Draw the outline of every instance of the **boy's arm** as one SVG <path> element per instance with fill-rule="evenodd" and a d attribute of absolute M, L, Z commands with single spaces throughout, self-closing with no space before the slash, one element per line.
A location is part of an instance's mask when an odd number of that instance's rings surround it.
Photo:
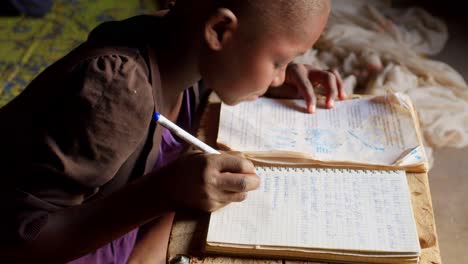
<path fill-rule="evenodd" d="M 167 213 L 151 221 L 139 229 L 137 242 L 128 261 L 129 264 L 149 264 L 153 263 L 156 264 L 165 263 L 169 238 L 175 213 L 171 212 L 172 213 Z"/>
<path fill-rule="evenodd" d="M 61 263 L 72 260 L 90 252 L 116 239 L 134 229 L 146 223 L 155 217 L 159 216 L 172 210 L 166 193 L 162 175 L 154 175 L 150 177 L 145 177 L 106 197 L 84 204 L 65 209 L 49 214 L 46 224 L 36 238 L 19 247 L 1 247 L 0 252 L 0 258 L 10 263 L 29 263 L 39 259 L 45 263 Z"/>
<path fill-rule="evenodd" d="M 32 240 L 20 247 L 9 248 L 1 247 L 0 252 L 0 259 L 10 263 L 29 263 L 39 259 L 45 263 L 61 263 L 72 260 L 93 250 L 152 220 L 156 217 L 174 210 L 179 207 L 192 208 L 208 211 L 214 211 L 232 202 L 244 200 L 248 191 L 258 188 L 260 179 L 254 174 L 254 168 L 252 163 L 236 155 L 219 154 L 195 154 L 189 156 L 185 156 L 158 171 L 145 176 L 106 197 L 84 204 L 65 209 L 49 214 L 48 220 L 36 239 Z M 166 224 L 170 223 L 171 218 L 163 218 Z M 147 242 L 155 241 L 153 235 Z"/>

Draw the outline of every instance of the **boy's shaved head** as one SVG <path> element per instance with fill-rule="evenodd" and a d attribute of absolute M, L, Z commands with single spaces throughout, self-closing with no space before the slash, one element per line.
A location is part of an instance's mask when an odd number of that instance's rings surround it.
<path fill-rule="evenodd" d="M 307 24 L 308 19 L 315 16 L 329 14 L 330 6 L 329 0 L 212 0 L 217 7 L 225 7 L 231 9 L 240 19 L 249 23 L 249 27 L 265 30 L 268 32 L 281 33 L 300 30 L 297 26 Z"/>
<path fill-rule="evenodd" d="M 196 1 L 190 0 L 177 0 L 175 7 L 177 7 L 195 12 L 208 12 L 207 15 L 210 15 L 210 10 L 214 10 L 217 8 L 229 8 L 239 19 L 239 23 L 245 25 L 244 29 L 244 33 L 257 34 L 259 29 L 264 33 L 279 33 L 283 34 L 288 33 L 303 33 L 300 25 L 307 25 L 310 18 L 322 15 L 328 15 L 330 8 L 330 0 L 200 0 Z"/>
<path fill-rule="evenodd" d="M 330 8 L 329 0 L 212 0 L 217 7 L 225 7 L 230 9 L 235 12 L 238 16 L 246 18 L 247 17 L 256 19 L 258 21 L 263 21 L 271 25 L 288 27 L 290 25 L 295 25 L 295 23 L 291 24 L 284 22 L 298 22 L 303 20 L 310 16 L 318 15 L 328 13 Z"/>

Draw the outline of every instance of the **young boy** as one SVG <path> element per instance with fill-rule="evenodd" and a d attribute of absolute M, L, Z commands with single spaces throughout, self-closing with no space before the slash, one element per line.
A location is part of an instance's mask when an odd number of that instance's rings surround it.
<path fill-rule="evenodd" d="M 253 1 L 249 0 L 201 1 L 178 0 L 172 11 L 162 17 L 141 16 L 118 22 L 105 23 L 93 31 L 85 43 L 47 69 L 30 84 L 26 90 L 0 111 L 1 168 L 4 182 L 1 186 L 0 259 L 10 263 L 18 263 L 38 261 L 46 263 L 125 263 L 130 262 L 163 263 L 174 211 L 181 207 L 214 211 L 232 202 L 243 201 L 247 192 L 258 188 L 259 182 L 252 163 L 233 152 L 216 155 L 197 152 L 183 152 L 184 145 L 151 120 L 156 110 L 189 130 L 200 92 L 196 83 L 202 79 L 226 104 L 235 104 L 245 100 L 253 100 L 265 93 L 270 86 L 279 86 L 287 79 L 280 92 L 301 93 L 306 100 L 309 112 L 313 112 L 315 104 L 312 79 L 330 90 L 326 104 L 330 107 L 336 95 L 343 96 L 339 77 L 332 73 L 312 70 L 303 65 L 286 66 L 297 56 L 312 46 L 324 28 L 330 7 L 328 0 L 287 0 Z"/>

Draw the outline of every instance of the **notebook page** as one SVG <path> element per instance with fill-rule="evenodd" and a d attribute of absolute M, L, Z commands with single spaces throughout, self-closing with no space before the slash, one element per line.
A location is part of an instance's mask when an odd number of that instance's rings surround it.
<path fill-rule="evenodd" d="M 293 169 L 265 168 L 257 167 L 257 173 L 261 178 L 261 185 L 258 190 L 249 193 L 247 199 L 241 203 L 234 203 L 212 214 L 210 221 L 207 242 L 212 242 L 245 245 L 259 245 L 327 249 L 341 249 L 363 251 L 398 252 L 419 252 L 419 242 L 412 211 L 408 185 L 404 171 L 375 171 L 320 169 Z"/>
<path fill-rule="evenodd" d="M 343 101 L 336 101 L 334 109 L 318 109 L 314 115 L 302 112 L 304 101 L 300 100 L 285 100 L 262 98 L 252 102 L 246 102 L 233 106 L 222 105 L 217 143 L 224 144 L 235 150 L 244 152 L 269 151 L 275 150 L 299 152 L 321 161 L 339 161 L 372 164 L 393 165 L 406 153 L 412 153 L 419 145 L 411 111 L 403 105 L 394 102 L 402 102 L 394 96 L 387 96 L 370 99 L 358 99 Z M 410 163 L 415 165 L 423 160 L 424 156 L 417 151 Z"/>

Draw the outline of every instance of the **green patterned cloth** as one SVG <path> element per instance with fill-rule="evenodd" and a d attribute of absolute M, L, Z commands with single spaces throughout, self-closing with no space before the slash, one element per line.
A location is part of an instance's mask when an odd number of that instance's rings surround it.
<path fill-rule="evenodd" d="M 0 17 L 0 108 L 21 92 L 43 69 L 63 56 L 86 39 L 89 32 L 100 23 L 110 20 L 119 20 L 139 14 L 150 13 L 157 9 L 156 0 L 124 0 L 120 1 L 110 0 L 56 0 L 53 9 L 46 17 L 39 19 L 23 17 Z"/>

